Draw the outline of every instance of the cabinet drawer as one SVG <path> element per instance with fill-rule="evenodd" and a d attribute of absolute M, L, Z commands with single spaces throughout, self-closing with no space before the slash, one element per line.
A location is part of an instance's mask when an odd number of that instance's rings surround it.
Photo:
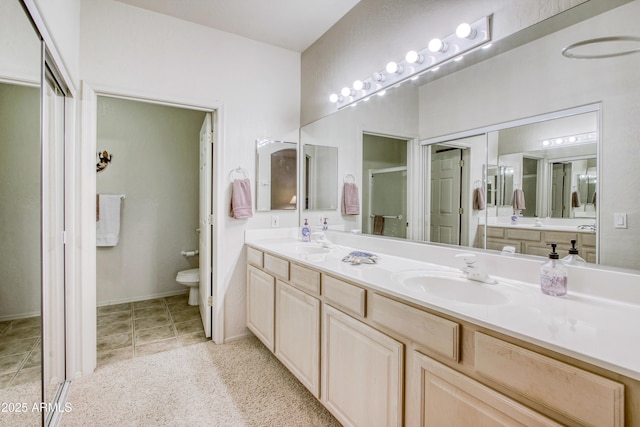
<path fill-rule="evenodd" d="M 573 240 L 577 240 L 577 233 L 569 232 L 545 231 L 544 236 L 544 241 L 547 243 L 553 243 L 564 244 L 570 247 L 570 242 L 573 238 Z"/>
<path fill-rule="evenodd" d="M 596 237 L 595 233 L 582 233 L 581 236 L 582 242 L 582 246 L 591 246 L 595 247 L 596 245 Z"/>
<path fill-rule="evenodd" d="M 487 237 L 490 238 L 504 238 L 504 233 L 505 229 L 501 227 L 488 227 L 487 230 Z"/>
<path fill-rule="evenodd" d="M 290 268 L 290 283 L 296 287 L 304 291 L 315 294 L 320 294 L 320 273 L 314 270 L 291 263 Z"/>
<path fill-rule="evenodd" d="M 264 254 L 264 269 L 277 276 L 285 280 L 289 281 L 289 262 L 269 254 Z"/>
<path fill-rule="evenodd" d="M 624 426 L 624 385 L 599 376 L 556 360 L 478 332 L 475 332 L 475 354 L 474 365 L 477 373 L 525 397 L 573 420 L 583 425 L 592 426 Z"/>
<path fill-rule="evenodd" d="M 506 229 L 506 238 L 511 239 L 520 240 L 537 241 L 537 242 L 541 241 L 541 231 L 522 229 Z"/>
<path fill-rule="evenodd" d="M 365 316 L 365 290 L 356 286 L 330 276 L 322 274 L 322 293 L 324 301 L 335 307 L 356 315 Z"/>
<path fill-rule="evenodd" d="M 247 247 L 247 262 L 260 268 L 264 267 L 263 266 L 263 252 L 259 250 L 255 249 L 251 247 Z"/>
<path fill-rule="evenodd" d="M 367 310 L 368 314 L 367 318 L 379 325 L 409 339 L 424 349 L 457 362 L 459 358 L 459 343 L 460 329 L 459 324 L 390 299 L 372 292 L 369 297 Z"/>

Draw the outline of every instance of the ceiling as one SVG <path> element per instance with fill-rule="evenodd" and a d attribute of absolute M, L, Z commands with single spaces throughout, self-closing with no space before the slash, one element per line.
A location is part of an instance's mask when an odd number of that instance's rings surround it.
<path fill-rule="evenodd" d="M 193 0 L 117 0 L 124 3 L 206 26 L 297 52 L 302 52 L 313 43 L 361 0 Z"/>

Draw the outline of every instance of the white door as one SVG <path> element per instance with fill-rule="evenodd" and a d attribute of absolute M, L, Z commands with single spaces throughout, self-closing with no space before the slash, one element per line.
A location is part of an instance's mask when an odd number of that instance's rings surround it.
<path fill-rule="evenodd" d="M 446 149 L 438 152 L 437 146 L 433 146 L 431 169 L 431 233 L 430 241 L 435 242 L 459 245 L 460 241 L 461 201 L 460 197 L 461 193 L 460 187 L 461 179 L 461 149 Z"/>
<path fill-rule="evenodd" d="M 211 337 L 212 327 L 212 308 L 209 303 L 209 298 L 212 294 L 212 176 L 213 154 L 213 144 L 212 113 L 207 113 L 200 132 L 200 156 L 199 186 L 200 190 L 199 227 L 199 261 L 200 275 L 199 290 L 200 297 L 199 306 L 206 337 Z"/>

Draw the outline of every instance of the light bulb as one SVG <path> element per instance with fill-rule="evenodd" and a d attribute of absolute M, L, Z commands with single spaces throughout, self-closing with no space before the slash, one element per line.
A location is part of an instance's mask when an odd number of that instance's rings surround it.
<path fill-rule="evenodd" d="M 375 81 L 379 82 L 383 82 L 385 79 L 385 77 L 383 73 L 379 72 L 374 72 L 376 73 L 373 73 L 372 77 Z"/>
<path fill-rule="evenodd" d="M 557 138 L 555 141 L 556 144 L 561 144 L 563 143 L 563 139 L 561 138 Z"/>
<path fill-rule="evenodd" d="M 547 146 L 551 143 L 550 142 L 549 140 L 545 140 L 541 143 L 543 143 L 543 146 Z"/>
<path fill-rule="evenodd" d="M 331 103 L 336 103 L 340 100 L 341 96 L 337 94 L 334 93 L 330 95 L 329 99 Z"/>
<path fill-rule="evenodd" d="M 360 80 L 357 80 L 353 82 L 353 89 L 355 89 L 357 91 L 364 90 L 368 90 L 370 86 L 370 83 L 368 82 L 364 82 Z"/>
<path fill-rule="evenodd" d="M 474 39 L 476 35 L 476 31 L 467 23 L 462 23 L 457 27 L 456 32 L 457 37 L 461 38 L 462 39 Z"/>
<path fill-rule="evenodd" d="M 406 55 L 405 59 L 407 63 L 413 64 L 415 63 L 422 64 L 424 61 L 424 57 L 415 51 L 409 51 Z"/>
<path fill-rule="evenodd" d="M 577 142 L 578 140 L 578 138 L 574 136 L 570 136 L 572 137 L 569 137 L 568 141 L 572 143 Z"/>
<path fill-rule="evenodd" d="M 428 47 L 429 51 L 433 52 L 434 53 L 441 52 L 445 52 L 447 49 L 447 45 L 441 40 L 437 38 L 434 38 L 429 42 Z"/>
<path fill-rule="evenodd" d="M 351 96 L 354 94 L 352 89 L 348 87 L 344 87 L 341 91 L 342 96 L 346 97 Z"/>
<path fill-rule="evenodd" d="M 395 62 L 391 61 L 386 66 L 386 71 L 391 74 L 401 74 L 403 71 L 403 67 L 399 64 Z"/>

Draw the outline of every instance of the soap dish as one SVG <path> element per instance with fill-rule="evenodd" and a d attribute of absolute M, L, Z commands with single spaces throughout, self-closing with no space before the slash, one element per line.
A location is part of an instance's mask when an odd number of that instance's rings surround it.
<path fill-rule="evenodd" d="M 378 260 L 378 256 L 370 253 L 359 251 L 352 251 L 346 256 L 341 260 L 344 262 L 349 262 L 353 265 L 366 264 L 375 264 Z"/>

